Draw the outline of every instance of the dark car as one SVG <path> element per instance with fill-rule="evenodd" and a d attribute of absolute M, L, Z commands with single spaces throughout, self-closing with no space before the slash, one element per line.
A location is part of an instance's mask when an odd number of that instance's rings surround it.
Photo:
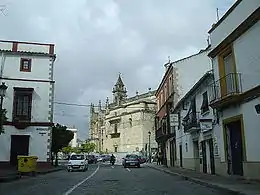
<path fill-rule="evenodd" d="M 97 162 L 97 157 L 96 159 L 95 155 L 87 155 L 87 159 L 89 164 L 96 164 Z"/>
<path fill-rule="evenodd" d="M 147 162 L 148 160 L 148 158 L 144 156 L 138 156 L 140 161 L 140 164 L 143 164 Z"/>
<path fill-rule="evenodd" d="M 124 167 L 124 168 L 129 167 L 136 167 L 140 168 L 140 165 L 141 163 L 138 155 L 133 154 L 129 154 L 128 156 L 127 154 L 125 158 L 123 158 L 123 162 L 122 163 Z"/>

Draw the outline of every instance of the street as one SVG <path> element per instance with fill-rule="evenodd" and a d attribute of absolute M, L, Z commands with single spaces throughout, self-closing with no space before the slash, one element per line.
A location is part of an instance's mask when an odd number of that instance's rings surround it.
<path fill-rule="evenodd" d="M 166 194 L 183 195 L 199 195 L 203 194 L 212 195 L 220 195 L 221 192 L 196 184 L 190 182 L 182 179 L 150 168 L 144 165 L 140 168 L 129 168 L 125 169 L 119 165 L 113 166 L 102 164 L 98 164 L 96 165 L 89 165 L 89 170 L 86 172 L 67 172 L 66 170 L 52 173 L 31 178 L 26 178 L 9 183 L 0 183 L 0 189 L 1 195 L 30 195 L 34 194 L 41 195 L 102 195 L 112 194 L 115 195 L 119 194 L 130 195 L 135 194 L 139 195 L 142 194 L 157 195 L 161 194 L 168 195 Z"/>

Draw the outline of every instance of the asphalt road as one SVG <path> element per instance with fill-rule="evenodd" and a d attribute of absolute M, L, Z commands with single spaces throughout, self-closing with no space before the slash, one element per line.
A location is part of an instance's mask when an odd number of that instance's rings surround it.
<path fill-rule="evenodd" d="M 172 176 L 165 173 L 150 168 L 144 165 L 143 167 L 126 169 L 119 165 L 113 166 L 101 164 L 99 165 L 90 165 L 88 172 L 67 172 L 66 170 L 52 173 L 31 178 L 27 178 L 11 182 L 12 183 L 0 183 L 0 195 L 31 195 L 33 194 L 38 195 L 111 195 L 148 195 L 193 195 L 222 195 L 223 193 L 182 179 L 176 176 Z"/>

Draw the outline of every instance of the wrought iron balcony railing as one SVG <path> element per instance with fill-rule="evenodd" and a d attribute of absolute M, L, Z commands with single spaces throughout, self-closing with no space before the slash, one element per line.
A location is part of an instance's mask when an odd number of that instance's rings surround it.
<path fill-rule="evenodd" d="M 200 112 L 190 112 L 183 120 L 184 132 L 189 132 L 187 131 L 195 130 L 200 128 L 200 124 L 199 120 L 200 116 Z"/>
<path fill-rule="evenodd" d="M 212 84 L 210 86 L 209 100 L 211 104 L 215 102 L 223 99 L 229 96 L 237 95 L 241 93 L 242 93 L 242 89 L 241 74 L 239 73 L 230 73 L 216 81 Z"/>

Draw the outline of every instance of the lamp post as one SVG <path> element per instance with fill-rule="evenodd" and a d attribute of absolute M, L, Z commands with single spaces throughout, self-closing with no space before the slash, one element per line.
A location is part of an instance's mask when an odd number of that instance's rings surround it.
<path fill-rule="evenodd" d="M 152 143 L 150 143 L 151 139 L 150 141 L 151 133 L 149 130 L 148 135 L 149 140 L 148 143 L 149 143 L 148 146 L 149 162 L 150 164 L 151 162 L 151 148 L 150 144 Z"/>
<path fill-rule="evenodd" d="M 3 118 L 4 120 L 3 113 L 4 115 L 3 110 L 3 100 L 5 96 L 7 88 L 8 88 L 3 81 L 2 84 L 0 86 L 0 96 L 1 100 L 0 105 L 1 111 L 0 115 L 1 114 L 0 118 L 1 116 L 0 120 L 1 118 L 0 123 L 0 129 L 1 127 L 0 131 L 0 135 L 3 129 Z"/>

